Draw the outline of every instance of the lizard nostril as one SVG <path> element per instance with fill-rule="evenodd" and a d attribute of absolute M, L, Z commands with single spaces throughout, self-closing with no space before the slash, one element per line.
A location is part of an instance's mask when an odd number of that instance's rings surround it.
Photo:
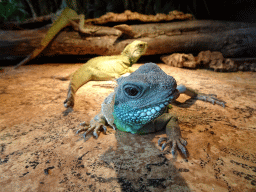
<path fill-rule="evenodd" d="M 161 88 L 166 89 L 172 89 L 172 88 L 171 84 L 160 84 Z"/>

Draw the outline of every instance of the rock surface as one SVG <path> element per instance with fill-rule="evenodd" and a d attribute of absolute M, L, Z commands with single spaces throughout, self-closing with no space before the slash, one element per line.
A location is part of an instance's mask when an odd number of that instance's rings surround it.
<path fill-rule="evenodd" d="M 161 59 L 163 62 L 170 66 L 183 68 L 181 67 L 194 68 L 203 68 L 212 69 L 217 72 L 233 72 L 237 71 L 237 69 L 244 71 L 254 71 L 254 67 L 244 67 L 242 66 L 238 68 L 237 64 L 231 59 L 225 59 L 222 54 L 221 52 L 215 51 L 212 52 L 208 50 L 209 51 L 201 51 L 195 58 L 192 54 L 176 53 L 172 54 L 168 56 L 162 56 Z"/>
<path fill-rule="evenodd" d="M 190 154 L 186 163 L 179 153 L 174 159 L 168 150 L 162 151 L 157 144 L 158 138 L 165 135 L 164 131 L 158 133 L 146 135 L 136 135 L 108 129 L 107 135 L 101 134 L 97 140 L 90 136 L 85 140 L 75 133 L 80 122 L 84 121 L 88 122 L 99 112 L 101 103 L 112 90 L 111 88 L 103 88 L 99 86 L 107 82 L 91 82 L 87 84 L 78 91 L 74 111 L 67 116 L 63 116 L 64 107 L 63 102 L 66 97 L 68 82 L 52 78 L 52 76 L 64 76 L 73 72 L 81 66 L 81 64 L 68 65 L 48 64 L 46 65 L 34 65 L 24 66 L 17 70 L 5 68 L 5 73 L 0 73 L 0 112 L 1 116 L 0 133 L 0 162 L 1 186 L 0 191 L 121 191 L 241 191 L 252 192 L 256 190 L 256 117 L 255 113 L 256 105 L 256 74 L 250 72 L 228 73 L 215 73 L 204 70 L 192 70 L 176 68 L 161 64 L 159 66 L 167 73 L 173 76 L 178 82 L 194 88 L 201 92 L 217 94 L 218 98 L 227 102 L 226 108 L 201 101 L 196 101 L 185 96 L 180 97 L 178 102 L 174 103 L 170 112 L 176 114 L 179 118 L 182 135 L 188 142 L 187 148 Z"/>
<path fill-rule="evenodd" d="M 196 58 L 196 61 L 198 65 L 202 65 L 206 67 L 204 68 L 214 69 L 214 71 L 221 72 L 232 72 L 237 71 L 237 66 L 234 62 L 233 60 L 224 58 L 221 52 L 216 51 L 210 52 L 212 51 L 201 51 Z"/>
<path fill-rule="evenodd" d="M 162 56 L 161 59 L 164 63 L 170 66 L 182 68 L 183 67 L 192 68 L 196 68 L 197 64 L 197 63 L 194 56 L 191 54 L 177 53 L 175 53 L 168 56 Z"/>

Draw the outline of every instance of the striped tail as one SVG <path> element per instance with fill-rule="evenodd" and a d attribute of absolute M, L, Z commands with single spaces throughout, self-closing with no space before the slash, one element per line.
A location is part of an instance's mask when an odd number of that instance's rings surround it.
<path fill-rule="evenodd" d="M 64 106 L 67 108 L 72 108 L 74 107 L 75 95 L 75 94 L 80 87 L 85 84 L 92 79 L 92 76 L 90 70 L 87 69 L 86 65 L 84 65 L 76 71 L 75 72 L 72 76 L 70 82 L 68 89 L 67 98 L 64 102 Z"/>

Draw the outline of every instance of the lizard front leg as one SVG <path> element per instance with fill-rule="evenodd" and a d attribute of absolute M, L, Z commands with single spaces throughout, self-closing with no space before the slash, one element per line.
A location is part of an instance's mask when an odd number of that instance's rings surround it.
<path fill-rule="evenodd" d="M 177 149 L 178 148 L 187 159 L 187 151 L 185 147 L 187 144 L 186 140 L 182 138 L 180 128 L 178 124 L 178 118 L 168 113 L 164 113 L 164 114 L 157 118 L 154 124 L 157 125 L 158 128 L 156 129 L 160 130 L 162 126 L 165 126 L 166 127 L 166 131 L 167 137 L 161 137 L 158 141 L 158 145 L 161 146 L 163 151 L 168 144 L 169 144 L 173 147 L 171 147 L 171 152 L 174 156 Z M 162 145 L 160 144 L 163 142 L 164 142 Z"/>
<path fill-rule="evenodd" d="M 90 125 L 83 128 L 77 131 L 77 134 L 83 131 L 85 131 L 85 133 L 83 133 L 83 137 L 85 138 L 87 134 L 93 131 L 93 135 L 97 138 L 98 138 L 98 133 L 103 129 L 104 134 L 107 131 L 106 124 L 110 125 L 115 131 L 114 118 L 112 114 L 114 109 L 114 103 L 115 93 L 113 92 L 111 93 L 110 93 L 108 97 L 107 96 L 101 106 L 101 112 L 94 117 L 90 122 Z M 87 124 L 84 122 L 79 125 L 85 126 Z"/>
<path fill-rule="evenodd" d="M 86 127 L 83 128 L 78 130 L 76 133 L 77 134 L 83 131 L 85 131 L 86 132 L 81 135 L 85 138 L 87 134 L 93 131 L 93 135 L 97 138 L 98 138 L 98 133 L 103 130 L 104 134 L 106 133 L 107 129 L 106 124 L 106 120 L 103 115 L 104 114 L 100 113 L 94 117 L 90 122 L 90 123 L 88 127 L 85 122 L 84 122 L 79 125 L 84 126 Z"/>
<path fill-rule="evenodd" d="M 225 109 L 225 104 L 227 103 L 221 100 L 217 99 L 217 95 L 213 94 L 209 94 L 199 93 L 192 89 L 184 86 L 184 85 L 180 84 L 182 85 L 178 85 L 177 88 L 179 91 L 179 92 L 187 95 L 191 97 L 192 98 L 193 98 L 204 101 L 209 102 L 213 104 L 215 104 L 216 102 L 216 104 L 224 107 Z"/>

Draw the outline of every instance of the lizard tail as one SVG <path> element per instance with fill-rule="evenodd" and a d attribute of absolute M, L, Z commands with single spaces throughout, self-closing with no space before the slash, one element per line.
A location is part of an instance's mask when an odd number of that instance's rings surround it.
<path fill-rule="evenodd" d="M 64 106 L 67 108 L 73 108 L 74 106 L 75 94 L 79 88 L 85 84 L 92 79 L 92 77 L 91 72 L 87 69 L 86 65 L 84 65 L 76 71 L 75 72 L 72 76 L 70 81 L 68 89 L 67 98 L 64 102 Z"/>

